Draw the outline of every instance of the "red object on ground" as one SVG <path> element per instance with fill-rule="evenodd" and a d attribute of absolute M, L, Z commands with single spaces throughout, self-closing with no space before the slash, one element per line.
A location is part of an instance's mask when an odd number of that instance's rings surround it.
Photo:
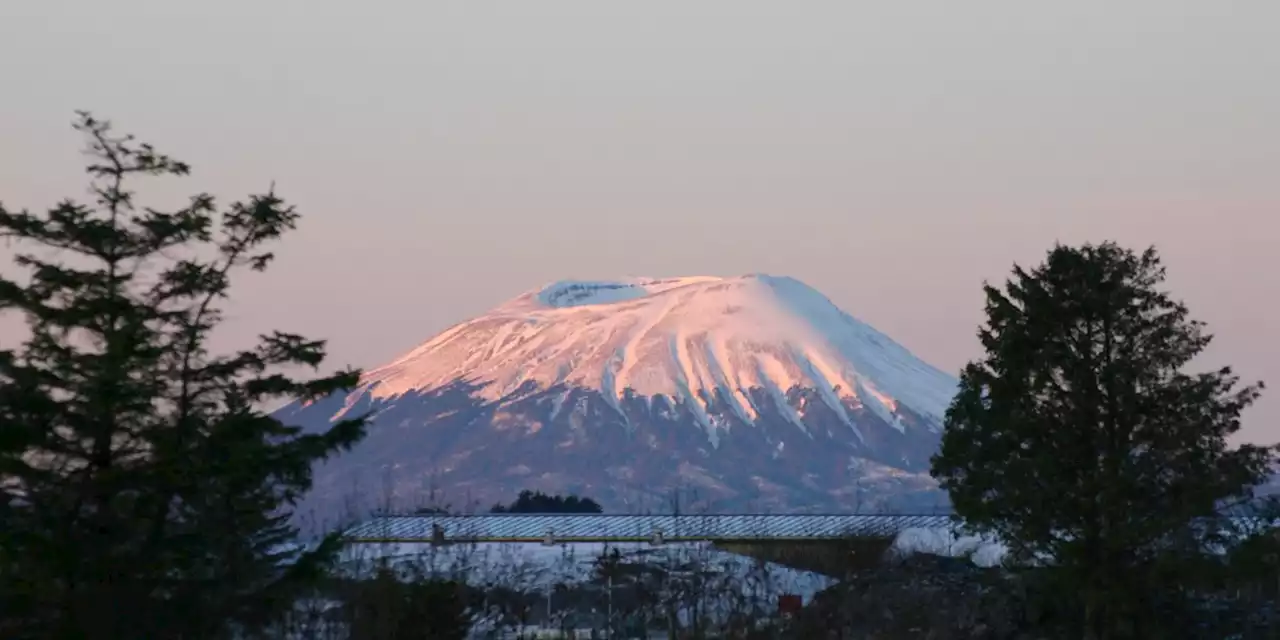
<path fill-rule="evenodd" d="M 803 607 L 803 602 L 800 595 L 790 594 L 783 594 L 778 597 L 778 612 L 783 615 L 791 615 L 799 612 Z"/>

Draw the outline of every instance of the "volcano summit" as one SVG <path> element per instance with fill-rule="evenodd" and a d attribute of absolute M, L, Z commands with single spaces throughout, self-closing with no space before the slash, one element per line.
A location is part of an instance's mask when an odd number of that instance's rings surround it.
<path fill-rule="evenodd" d="M 885 335 L 840 310 L 820 293 L 792 278 L 752 275 L 734 278 L 704 277 L 559 282 L 521 295 L 483 315 L 450 328 L 391 363 L 368 371 L 354 392 L 307 405 L 293 404 L 276 414 L 288 423 L 318 426 L 354 412 L 373 412 L 369 435 L 356 449 L 317 470 L 316 495 L 327 501 L 354 493 L 410 505 L 433 487 L 456 505 L 475 502 L 483 507 L 527 489 L 590 495 L 612 511 L 660 509 L 677 490 L 717 511 L 849 511 L 918 510 L 936 506 L 939 498 L 927 473 L 928 459 L 938 445 L 943 415 L 958 381 L 920 360 Z"/>

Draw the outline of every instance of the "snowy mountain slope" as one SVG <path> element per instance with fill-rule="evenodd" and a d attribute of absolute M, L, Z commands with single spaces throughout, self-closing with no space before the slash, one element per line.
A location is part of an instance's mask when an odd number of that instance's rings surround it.
<path fill-rule="evenodd" d="M 792 278 L 751 275 L 733 278 L 703 277 L 555 283 L 526 293 L 481 316 L 448 329 L 389 364 L 368 371 L 355 393 L 308 406 L 289 406 L 280 414 L 307 424 L 331 421 L 353 411 L 377 413 L 369 439 L 355 454 L 365 472 L 392 470 L 421 485 L 421 473 L 484 496 L 520 488 L 596 490 L 654 492 L 684 483 L 730 500 L 747 496 L 779 508 L 796 509 L 795 501 L 846 509 L 866 492 L 913 492 L 927 490 L 926 463 L 936 444 L 942 418 L 957 380 L 922 361 L 883 334 L 843 312 L 820 293 Z"/>
<path fill-rule="evenodd" d="M 615 282 L 561 282 L 526 294 L 478 318 L 453 327 L 390 364 L 368 372 L 365 384 L 375 398 L 395 397 L 410 391 L 430 391 L 462 379 L 486 384 L 480 395 L 491 401 L 507 396 L 531 382 L 544 389 L 560 385 L 596 390 L 612 401 L 621 398 L 628 389 L 640 396 L 679 398 L 699 407 L 718 390 L 731 400 L 731 407 L 745 422 L 753 422 L 759 411 L 744 390 L 761 387 L 777 398 L 794 386 L 813 388 L 854 429 L 838 398 L 852 396 L 892 425 L 900 424 L 895 410 L 900 401 L 936 425 L 956 388 L 954 379 L 921 361 L 884 335 L 844 313 L 818 292 L 793 279 L 759 275 L 735 278 L 638 279 Z M 699 422 L 716 438 L 705 413 L 698 413 Z"/>

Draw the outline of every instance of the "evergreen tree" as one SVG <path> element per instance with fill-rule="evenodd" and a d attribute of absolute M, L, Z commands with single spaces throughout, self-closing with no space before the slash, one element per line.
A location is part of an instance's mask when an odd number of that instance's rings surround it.
<path fill-rule="evenodd" d="M 0 351 L 0 637 L 215 638 L 262 622 L 314 579 L 336 550 L 336 536 L 305 547 L 294 543 L 297 531 L 289 523 L 293 503 L 310 487 L 312 463 L 353 446 L 364 434 L 363 419 L 346 420 L 321 433 L 304 433 L 262 412 L 266 405 L 290 398 L 318 398 L 355 384 L 357 371 L 298 380 L 283 369 L 321 365 L 325 343 L 281 331 L 262 336 L 255 348 L 215 356 L 207 347 L 235 271 L 266 269 L 273 255 L 264 247 L 295 227 L 299 215 L 271 192 L 219 210 L 209 194 L 194 195 L 182 209 L 166 212 L 137 205 L 129 185 L 142 176 L 184 176 L 190 168 L 127 136 L 115 135 L 109 124 L 82 112 L 74 128 L 86 138 L 93 206 L 65 200 L 41 215 L 0 208 L 0 231 L 25 279 L 0 278 L 0 309 L 25 317 L 30 336 L 18 347 Z"/>
<path fill-rule="evenodd" d="M 1203 555 L 1206 534 L 1225 503 L 1246 498 L 1267 473 L 1274 449 L 1248 445 L 1230 449 L 1226 440 L 1240 428 L 1240 413 L 1259 396 L 1262 384 L 1240 387 L 1230 368 L 1188 374 L 1183 368 L 1211 342 L 1202 323 L 1189 318 L 1187 308 L 1160 288 L 1166 274 L 1154 248 L 1138 254 L 1111 243 L 1051 249 L 1044 264 L 1029 272 L 1017 266 L 1003 290 L 985 286 L 987 323 L 978 331 L 986 355 L 962 369 L 960 388 L 947 413 L 940 451 L 932 460 L 932 473 L 950 494 L 956 514 L 972 529 L 997 535 L 1019 559 L 1049 559 L 1063 594 L 1080 595 L 1086 637 L 1162 636 L 1151 626 L 1157 591 L 1177 589 L 1192 564 L 1174 561 Z"/>
<path fill-rule="evenodd" d="M 371 578 L 349 584 L 340 610 L 347 637 L 357 640 L 462 640 L 467 637 L 472 625 L 469 603 L 475 596 L 465 585 L 449 580 L 421 575 L 400 575 L 393 569 L 383 565 Z"/>

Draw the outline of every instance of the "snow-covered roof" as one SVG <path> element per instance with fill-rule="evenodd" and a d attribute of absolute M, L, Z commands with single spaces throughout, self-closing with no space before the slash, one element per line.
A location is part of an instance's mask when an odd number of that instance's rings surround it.
<path fill-rule="evenodd" d="M 860 537 L 892 538 L 909 529 L 946 529 L 952 521 L 945 515 L 687 515 L 529 514 L 456 515 L 378 516 L 348 529 L 345 536 L 352 542 L 430 542 L 438 534 L 449 540 L 464 540 L 478 542 L 540 542 L 550 538 L 556 542 L 595 542 L 650 541 L 657 534 L 665 541 L 783 540 L 812 540 Z"/>

